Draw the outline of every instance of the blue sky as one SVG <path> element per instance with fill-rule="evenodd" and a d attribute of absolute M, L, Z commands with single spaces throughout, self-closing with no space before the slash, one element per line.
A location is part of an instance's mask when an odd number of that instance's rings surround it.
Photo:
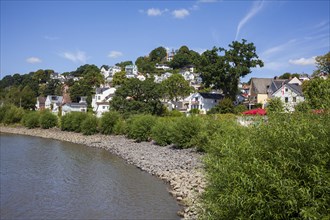
<path fill-rule="evenodd" d="M 104 64 L 111 65 L 121 61 L 132 60 L 134 63 L 137 57 L 146 55 L 152 50 L 160 46 L 176 49 L 184 45 L 198 52 L 202 52 L 215 46 L 227 48 L 232 41 L 244 39 L 255 44 L 259 56 L 265 63 L 264 68 L 256 68 L 242 81 L 246 81 L 251 77 L 272 77 L 286 72 L 311 74 L 315 69 L 314 60 L 315 56 L 323 55 L 330 51 L 329 0 L 317 1 L 221 1 L 207 0 L 185 1 L 164 0 L 160 1 L 63 1 L 1 1 L 1 78 L 6 75 L 17 73 L 23 74 L 40 69 L 52 69 L 60 73 L 71 71 L 84 64 L 94 64 L 99 67 Z"/>

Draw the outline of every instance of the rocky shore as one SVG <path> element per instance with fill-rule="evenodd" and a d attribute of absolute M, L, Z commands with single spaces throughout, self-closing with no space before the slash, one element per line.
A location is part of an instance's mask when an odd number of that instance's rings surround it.
<path fill-rule="evenodd" d="M 178 210 L 178 215 L 184 219 L 196 219 L 200 209 L 198 200 L 205 187 L 206 183 L 204 176 L 201 160 L 202 155 L 191 149 L 182 149 L 184 150 L 175 149 L 171 146 L 163 147 L 158 146 L 150 142 L 137 143 L 132 140 L 128 139 L 123 136 L 113 136 L 97 134 L 90 136 L 85 136 L 79 133 L 65 132 L 57 128 L 49 129 L 28 129 L 24 127 L 14 127 L 0 126 L 0 132 L 27 135 L 53 139 L 86 145 L 92 147 L 105 149 L 127 161 L 127 163 L 132 164 L 144 171 L 156 176 L 169 183 L 170 187 L 169 191 L 182 206 L 182 210 Z"/>

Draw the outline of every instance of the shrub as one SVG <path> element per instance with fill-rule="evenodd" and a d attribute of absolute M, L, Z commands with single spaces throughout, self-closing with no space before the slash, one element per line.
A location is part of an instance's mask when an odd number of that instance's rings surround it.
<path fill-rule="evenodd" d="M 115 133 L 114 132 L 114 127 L 117 121 L 121 119 L 120 113 L 119 113 L 115 111 L 109 111 L 111 112 L 107 112 L 102 115 L 100 123 L 100 132 L 103 134 L 107 134 L 107 135 Z"/>
<path fill-rule="evenodd" d="M 121 118 L 119 118 L 114 125 L 113 130 L 114 134 L 119 135 L 126 135 L 127 133 L 128 127 L 127 129 L 127 124 L 125 120 Z"/>
<path fill-rule="evenodd" d="M 0 122 L 1 124 L 4 120 L 6 114 L 10 109 L 12 106 L 13 105 L 4 105 L 0 107 Z"/>
<path fill-rule="evenodd" d="M 156 121 L 155 117 L 151 115 L 134 115 L 136 116 L 132 116 L 129 120 L 128 127 L 128 131 L 127 136 L 130 138 L 134 139 L 138 142 L 145 141 L 149 141 L 149 140 L 151 136 L 151 130 Z"/>
<path fill-rule="evenodd" d="M 304 102 L 300 102 L 295 105 L 295 111 L 298 112 L 306 113 L 310 111 L 311 109 L 307 101 L 302 101 Z"/>
<path fill-rule="evenodd" d="M 61 130 L 64 131 L 73 131 L 72 124 L 72 120 L 73 118 L 71 113 L 67 114 L 63 115 L 65 116 L 61 116 Z"/>
<path fill-rule="evenodd" d="M 13 105 L 9 105 L 8 107 L 4 107 L 5 113 L 4 113 L 2 122 L 5 124 L 12 124 L 21 122 L 22 119 L 24 115 L 24 110 Z"/>
<path fill-rule="evenodd" d="M 330 175 L 329 171 L 330 161 L 330 131 L 329 127 L 330 121 L 330 115 L 292 114 L 272 114 L 269 118 L 268 123 L 255 127 L 241 127 L 219 135 L 209 143 L 209 152 L 205 159 L 207 177 L 209 183 L 203 196 L 204 214 L 201 218 L 214 219 L 243 219 L 247 218 L 260 219 L 327 219 L 329 215 L 330 193 Z"/>
<path fill-rule="evenodd" d="M 239 114 L 243 112 L 248 110 L 248 109 L 245 105 L 241 104 L 234 107 L 234 112 L 237 114 Z"/>
<path fill-rule="evenodd" d="M 81 126 L 81 132 L 85 135 L 90 135 L 94 134 L 98 132 L 98 120 L 96 116 L 89 114 L 88 114 L 86 118 L 82 121 Z"/>
<path fill-rule="evenodd" d="M 58 121 L 58 117 L 49 111 L 47 110 L 45 110 L 40 113 L 40 124 L 41 128 L 46 129 L 48 129 L 56 126 Z"/>
<path fill-rule="evenodd" d="M 175 110 L 169 111 L 166 113 L 166 116 L 173 117 L 180 117 L 184 116 L 184 114 L 178 110 L 174 109 Z"/>
<path fill-rule="evenodd" d="M 30 129 L 38 127 L 40 127 L 40 116 L 39 112 L 33 111 L 27 113 L 23 116 L 22 120 L 22 124 L 26 127 Z"/>
<path fill-rule="evenodd" d="M 81 127 L 82 123 L 87 117 L 87 113 L 81 112 L 72 112 L 68 114 L 71 114 L 72 120 L 71 118 L 72 122 L 71 127 L 72 131 L 77 132 L 81 132 Z"/>
<path fill-rule="evenodd" d="M 277 98 L 270 99 L 267 106 L 267 111 L 272 112 L 283 112 L 284 110 L 284 104 L 279 97 L 275 97 Z"/>
<path fill-rule="evenodd" d="M 151 131 L 151 136 L 152 138 L 156 143 L 157 144 L 161 146 L 165 146 L 171 144 L 172 144 L 172 140 L 174 132 L 174 119 L 170 118 L 158 118 L 156 122 Z"/>
<path fill-rule="evenodd" d="M 194 147 L 196 142 L 196 138 L 202 127 L 202 120 L 200 117 L 196 116 L 191 116 L 187 117 L 182 117 L 178 118 L 174 126 L 174 129 L 173 142 L 177 148 L 187 148 Z"/>
<path fill-rule="evenodd" d="M 191 114 L 196 114 L 194 115 L 200 114 L 200 110 L 198 109 L 192 109 L 188 112 Z"/>
<path fill-rule="evenodd" d="M 229 98 L 225 98 L 219 102 L 219 104 L 212 108 L 206 113 L 209 114 L 215 114 L 219 113 L 222 114 L 229 113 L 233 113 L 235 112 L 234 107 L 233 101 Z"/>

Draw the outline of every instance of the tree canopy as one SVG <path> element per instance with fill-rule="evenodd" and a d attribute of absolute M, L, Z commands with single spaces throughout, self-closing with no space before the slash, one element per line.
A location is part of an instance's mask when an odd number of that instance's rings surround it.
<path fill-rule="evenodd" d="M 178 101 L 178 98 L 183 98 L 190 94 L 193 90 L 191 86 L 190 88 L 189 82 L 185 80 L 183 76 L 180 74 L 174 74 L 162 82 L 162 86 L 164 90 L 164 93 L 165 97 L 173 101 Z"/>
<path fill-rule="evenodd" d="M 159 115 L 163 114 L 164 108 L 160 100 L 161 96 L 162 96 L 160 84 L 155 83 L 152 78 L 147 78 L 146 80 L 142 81 L 136 78 L 131 78 L 126 80 L 124 84 L 116 90 L 115 95 L 110 103 L 111 108 L 124 114 L 148 113 L 150 114 Z"/>
<path fill-rule="evenodd" d="M 229 49 L 219 48 L 214 47 L 212 50 L 205 51 L 201 56 L 201 60 L 200 69 L 202 73 L 201 76 L 205 85 L 213 87 L 215 89 L 222 89 L 224 94 L 234 99 L 237 92 L 239 78 L 245 76 L 251 72 L 251 68 L 258 67 L 256 66 L 263 67 L 263 62 L 259 59 L 256 53 L 256 48 L 253 43 L 248 43 L 244 38 L 241 42 L 235 41 L 229 45 Z"/>
<path fill-rule="evenodd" d="M 317 56 L 315 60 L 316 62 L 317 71 L 316 69 L 313 74 L 313 75 L 317 75 L 322 73 L 326 75 L 329 75 L 330 73 L 330 52 L 328 52 L 328 53 L 322 56 Z"/>

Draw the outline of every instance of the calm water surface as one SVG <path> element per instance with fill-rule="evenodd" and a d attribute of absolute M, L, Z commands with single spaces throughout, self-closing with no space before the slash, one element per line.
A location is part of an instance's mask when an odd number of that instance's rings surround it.
<path fill-rule="evenodd" d="M 179 219 L 176 213 L 180 208 L 166 190 L 168 186 L 156 178 L 126 163 L 121 159 L 104 150 L 90 148 L 85 146 L 52 140 L 26 136 L 13 135 L 1 133 L 0 140 L 0 169 L 1 173 L 0 202 L 0 219 Z"/>

